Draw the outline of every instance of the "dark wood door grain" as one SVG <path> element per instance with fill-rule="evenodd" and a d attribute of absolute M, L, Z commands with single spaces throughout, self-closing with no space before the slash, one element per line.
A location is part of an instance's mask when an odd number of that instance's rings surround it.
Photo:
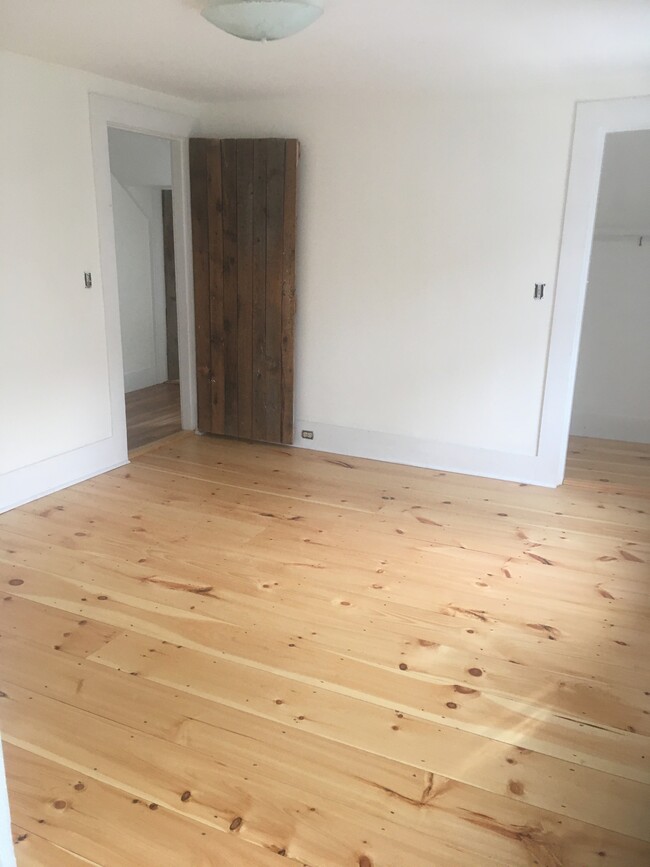
<path fill-rule="evenodd" d="M 172 190 L 162 190 L 163 253 L 164 257 L 164 273 L 166 308 L 167 363 L 168 367 L 168 381 L 179 381 L 178 323 L 176 289 Z"/>
<path fill-rule="evenodd" d="M 265 396 L 266 380 L 265 376 L 266 364 L 265 358 L 266 336 L 266 283 L 267 193 L 266 176 L 267 154 L 266 142 L 259 140 L 254 142 L 253 217 L 253 255 L 252 259 L 253 275 L 252 371 L 253 379 L 253 411 L 252 438 L 256 440 L 266 440 L 266 400 Z"/>
<path fill-rule="evenodd" d="M 238 395 L 238 435 L 243 438 L 252 439 L 253 391 L 253 198 L 254 179 L 253 150 L 253 140 L 239 140 L 236 147 L 237 165 L 237 239 L 238 273 L 237 287 L 238 317 L 237 391 Z"/>
<path fill-rule="evenodd" d="M 222 168 L 221 149 L 219 143 L 209 142 L 207 149 L 207 179 L 208 247 L 209 271 L 208 314 L 209 328 L 202 335 L 203 339 L 209 342 L 208 353 L 210 361 L 210 379 L 209 406 L 205 415 L 211 425 L 204 430 L 219 433 L 225 433 L 225 345 L 224 298 L 224 256 Z"/>
<path fill-rule="evenodd" d="M 198 424 L 200 431 L 271 442 L 292 443 L 293 437 L 294 330 L 297 167 L 299 148 L 296 140 L 272 139 L 256 140 L 240 139 L 212 140 L 194 139 L 190 145 L 190 165 L 195 282 Z"/>
<path fill-rule="evenodd" d="M 281 353 L 282 383 L 281 425 L 281 441 L 287 443 L 292 441 L 294 421 L 293 415 L 294 351 L 295 287 L 296 266 L 295 261 L 297 222 L 297 169 L 299 157 L 299 143 L 295 140 L 287 140 L 285 149 L 284 202 L 283 250 L 282 297 L 281 308 L 282 330 Z"/>
<path fill-rule="evenodd" d="M 196 347 L 197 399 L 197 424 L 200 431 L 212 431 L 211 404 L 211 383 L 212 371 L 211 348 L 210 299 L 210 281 L 211 277 L 208 214 L 208 171 L 207 162 L 208 140 L 194 139 L 189 143 L 193 253 L 193 269 Z"/>
<path fill-rule="evenodd" d="M 224 311 L 225 421 L 225 434 L 232 436 L 238 436 L 238 257 L 237 208 L 236 140 L 226 140 L 221 143 L 223 198 L 223 307 Z"/>
<path fill-rule="evenodd" d="M 282 322 L 281 310 L 282 298 L 284 219 L 284 185 L 285 141 L 273 139 L 267 142 L 267 234 L 266 281 L 266 440 L 272 442 L 281 442 L 282 371 L 281 366 Z"/>

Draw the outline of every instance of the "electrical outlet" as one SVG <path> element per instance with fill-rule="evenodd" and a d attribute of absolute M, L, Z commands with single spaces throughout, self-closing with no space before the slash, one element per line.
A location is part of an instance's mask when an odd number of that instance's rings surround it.
<path fill-rule="evenodd" d="M 84 278 L 85 288 L 89 289 L 92 288 L 92 276 L 91 272 L 84 272 Z"/>
<path fill-rule="evenodd" d="M 538 300 L 542 299 L 544 295 L 544 291 L 546 284 L 544 283 L 534 283 L 534 299 Z"/>
<path fill-rule="evenodd" d="M 310 430 L 302 430 L 301 434 L 302 438 L 312 440 L 314 439 L 314 432 Z"/>

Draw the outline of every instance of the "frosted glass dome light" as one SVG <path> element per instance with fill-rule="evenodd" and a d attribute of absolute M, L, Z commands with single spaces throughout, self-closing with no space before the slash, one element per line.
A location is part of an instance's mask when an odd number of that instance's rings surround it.
<path fill-rule="evenodd" d="M 294 35 L 316 21 L 323 13 L 322 0 L 215 0 L 202 11 L 202 15 L 213 24 L 228 33 L 243 39 L 254 41 L 272 41 Z"/>

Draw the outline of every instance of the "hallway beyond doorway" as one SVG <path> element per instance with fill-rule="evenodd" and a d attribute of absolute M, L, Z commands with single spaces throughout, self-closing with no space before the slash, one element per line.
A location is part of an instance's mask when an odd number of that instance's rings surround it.
<path fill-rule="evenodd" d="M 129 450 L 135 449 L 173 434 L 181 430 L 180 399 L 180 389 L 177 380 L 158 384 L 126 394 L 127 437 Z"/>

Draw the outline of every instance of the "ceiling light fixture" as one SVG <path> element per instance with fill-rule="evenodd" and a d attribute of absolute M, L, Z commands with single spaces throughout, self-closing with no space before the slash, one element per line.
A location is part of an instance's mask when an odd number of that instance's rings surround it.
<path fill-rule="evenodd" d="M 317 20 L 323 12 L 322 0 L 215 0 L 203 10 L 202 15 L 213 24 L 228 33 L 243 39 L 263 42 L 281 39 L 299 32 Z"/>

